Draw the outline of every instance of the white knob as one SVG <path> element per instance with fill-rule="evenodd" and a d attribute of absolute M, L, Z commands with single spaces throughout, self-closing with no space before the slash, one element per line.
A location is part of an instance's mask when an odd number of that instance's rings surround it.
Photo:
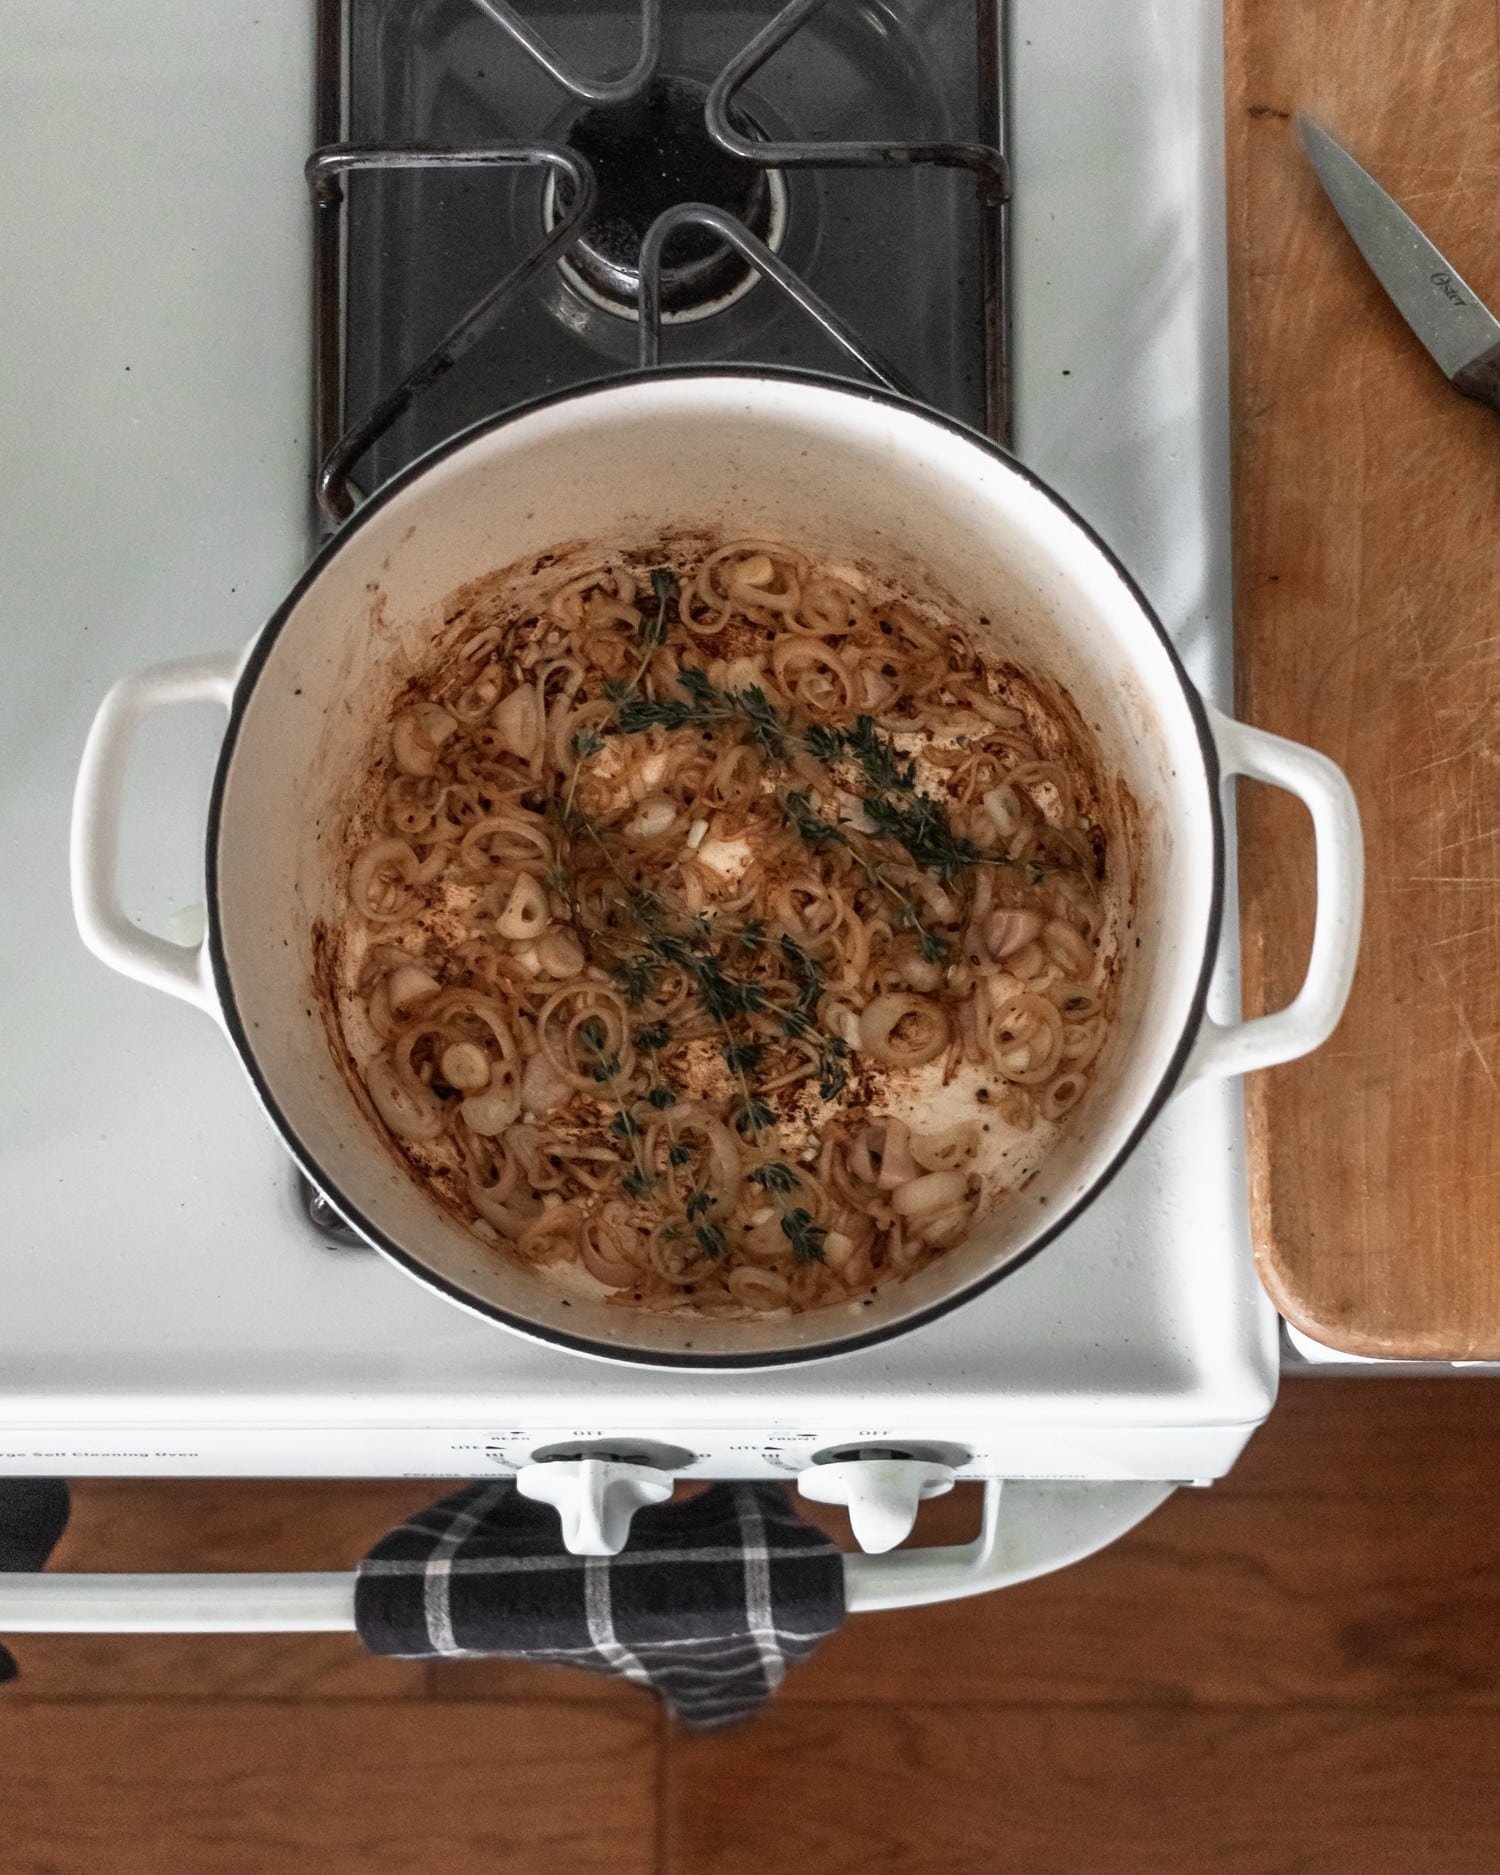
<path fill-rule="evenodd" d="M 601 1458 L 584 1457 L 550 1460 L 528 1464 L 517 1473 L 516 1484 L 527 1498 L 552 1504 L 558 1511 L 566 1550 L 576 1555 L 615 1555 L 625 1546 L 634 1512 L 644 1505 L 664 1502 L 674 1490 L 671 1477 L 651 1466 Z"/>
<path fill-rule="evenodd" d="M 949 1492 L 956 1481 L 953 1468 L 935 1461 L 903 1458 L 854 1457 L 806 1467 L 798 1476 L 799 1494 L 815 1502 L 846 1505 L 855 1538 L 865 1553 L 883 1553 L 897 1546 L 912 1530 L 920 1501 Z"/>

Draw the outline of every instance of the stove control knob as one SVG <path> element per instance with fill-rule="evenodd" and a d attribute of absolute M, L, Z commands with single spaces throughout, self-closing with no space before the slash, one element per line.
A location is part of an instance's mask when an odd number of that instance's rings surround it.
<path fill-rule="evenodd" d="M 532 1462 L 519 1470 L 515 1481 L 523 1496 L 553 1505 L 558 1511 L 566 1550 L 576 1555 L 603 1556 L 618 1554 L 626 1544 L 634 1511 L 645 1505 L 663 1502 L 673 1493 L 673 1478 L 653 1466 L 599 1457 L 571 1457 Z"/>
<path fill-rule="evenodd" d="M 810 1465 L 797 1474 L 799 1494 L 815 1502 L 846 1505 L 856 1540 L 866 1553 L 885 1553 L 900 1544 L 913 1528 L 920 1502 L 952 1490 L 956 1478 L 953 1468 L 938 1461 L 873 1452 Z"/>

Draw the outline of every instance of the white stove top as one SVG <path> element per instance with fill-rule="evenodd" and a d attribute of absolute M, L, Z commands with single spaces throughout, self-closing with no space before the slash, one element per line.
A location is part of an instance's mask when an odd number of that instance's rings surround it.
<path fill-rule="evenodd" d="M 798 1370 L 682 1377 L 610 1366 L 524 1342 L 431 1296 L 373 1254 L 325 1249 L 298 1214 L 292 1174 L 228 1048 L 203 1017 L 104 971 L 75 938 L 67 897 L 65 828 L 82 736 L 109 681 L 149 662 L 248 640 L 308 555 L 309 215 L 300 169 L 311 143 L 311 30 L 305 0 L 260 0 L 256 8 L 158 0 L 149 8 L 13 0 L 0 19 L 0 168 L 30 185 L 8 208 L 0 318 L 6 451 L 0 533 L 7 682 L 0 690 L 0 856 L 8 969 L 0 984 L 0 1470 L 467 1475 L 553 1439 L 652 1434 L 690 1446 L 712 1475 L 766 1471 L 828 1443 L 928 1438 L 965 1446 L 975 1473 L 1036 1478 L 1205 1478 L 1225 1471 L 1275 1393 L 1274 1321 L 1251 1268 L 1238 1086 L 1202 1086 L 1171 1105 L 1115 1184 L 1062 1240 L 973 1305 L 898 1343 Z M 1150 593 L 1206 695 L 1224 702 L 1231 680 L 1219 21 L 1197 0 L 1124 8 L 1115 0 L 1015 0 L 1013 25 L 1015 344 L 1019 452 L 1097 524 Z M 206 717 L 140 754 L 124 880 L 132 911 L 180 937 L 199 915 L 202 818 L 219 720 Z"/>

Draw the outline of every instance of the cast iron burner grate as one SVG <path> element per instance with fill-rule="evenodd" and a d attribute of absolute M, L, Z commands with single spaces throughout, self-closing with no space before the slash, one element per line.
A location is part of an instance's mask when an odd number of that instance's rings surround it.
<path fill-rule="evenodd" d="M 1003 438 L 1008 432 L 1004 244 L 1004 0 L 791 0 L 769 19 L 730 0 L 641 0 L 638 11 L 605 1 L 543 0 L 529 22 L 501 0 L 319 0 L 318 148 L 306 166 L 315 204 L 317 495 L 335 524 L 373 487 L 456 430 L 541 392 L 661 361 L 665 326 L 673 358 L 793 364 L 865 374 Z M 557 47 L 564 37 L 586 46 L 590 63 L 622 75 L 590 80 Z"/>

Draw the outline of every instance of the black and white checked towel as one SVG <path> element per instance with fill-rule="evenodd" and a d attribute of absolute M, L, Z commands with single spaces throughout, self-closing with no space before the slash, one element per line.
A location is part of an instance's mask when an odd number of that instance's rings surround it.
<path fill-rule="evenodd" d="M 579 1557 L 564 1551 L 556 1510 L 522 1497 L 510 1479 L 468 1487 L 409 1520 L 382 1540 L 360 1566 L 355 1601 L 357 1631 L 372 1652 L 403 1657 L 510 1655 L 617 1674 L 656 1690 L 674 1716 L 697 1728 L 721 1726 L 749 1714 L 775 1690 L 789 1665 L 805 1659 L 844 1618 L 842 1555 L 825 1536 L 798 1516 L 784 1487 L 767 1483 L 716 1484 L 694 1497 L 636 1511 L 626 1549 L 614 1557 Z"/>

